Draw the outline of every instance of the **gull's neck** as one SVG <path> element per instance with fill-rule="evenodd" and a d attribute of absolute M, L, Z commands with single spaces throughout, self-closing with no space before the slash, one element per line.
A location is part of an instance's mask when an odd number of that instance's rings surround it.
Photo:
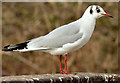
<path fill-rule="evenodd" d="M 85 22 L 89 24 L 90 23 L 94 23 L 95 22 L 96 24 L 96 18 L 95 18 L 90 14 L 86 12 L 85 12 L 81 18 L 82 20 L 87 21 Z"/>
<path fill-rule="evenodd" d="M 92 17 L 94 16 L 90 14 L 88 10 L 87 9 L 81 18 L 82 22 L 82 26 L 83 24 L 84 28 L 82 28 L 82 31 L 91 36 L 94 30 L 96 22 L 96 18 Z"/>
<path fill-rule="evenodd" d="M 96 22 L 96 18 L 91 14 L 90 13 L 88 9 L 84 12 L 84 13 L 82 17 L 80 18 L 87 24 L 92 24 L 90 23 L 95 24 Z"/>

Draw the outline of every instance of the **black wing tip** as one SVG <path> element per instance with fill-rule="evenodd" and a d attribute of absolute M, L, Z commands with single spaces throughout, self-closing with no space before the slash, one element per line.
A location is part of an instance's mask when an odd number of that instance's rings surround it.
<path fill-rule="evenodd" d="M 9 45 L 5 46 L 2 50 L 3 51 L 14 51 L 12 49 L 8 49 L 8 47 L 11 45 Z"/>
<path fill-rule="evenodd" d="M 26 42 L 14 45 L 8 45 L 3 48 L 2 51 L 11 51 L 20 50 L 28 47 L 25 47 L 28 45 L 26 44 L 30 42 L 28 41 Z"/>

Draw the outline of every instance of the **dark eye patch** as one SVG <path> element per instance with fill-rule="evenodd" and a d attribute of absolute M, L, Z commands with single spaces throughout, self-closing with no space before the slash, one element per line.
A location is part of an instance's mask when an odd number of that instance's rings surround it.
<path fill-rule="evenodd" d="M 90 9 L 90 14 L 92 14 L 93 13 L 92 6 Z"/>
<path fill-rule="evenodd" d="M 98 14 L 100 11 L 100 10 L 97 5 L 96 9 Z"/>

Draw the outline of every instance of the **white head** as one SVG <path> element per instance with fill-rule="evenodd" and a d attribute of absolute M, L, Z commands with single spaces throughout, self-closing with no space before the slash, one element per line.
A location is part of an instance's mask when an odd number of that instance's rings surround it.
<path fill-rule="evenodd" d="M 91 16 L 97 19 L 98 18 L 102 17 L 103 16 L 112 17 L 112 15 L 108 14 L 98 5 L 92 5 L 88 7 L 85 12 L 83 16 L 85 15 L 86 16 Z"/>

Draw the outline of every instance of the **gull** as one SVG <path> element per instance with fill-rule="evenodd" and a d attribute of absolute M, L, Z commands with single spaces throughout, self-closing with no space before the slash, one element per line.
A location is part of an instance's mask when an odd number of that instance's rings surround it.
<path fill-rule="evenodd" d="M 23 43 L 12 45 L 8 45 L 3 48 L 2 51 L 17 51 L 21 52 L 32 51 L 40 51 L 50 53 L 52 55 L 59 55 L 60 65 L 62 75 L 63 74 L 70 74 L 72 73 L 68 73 L 67 69 L 67 65 L 66 60 L 67 62 L 67 56 L 69 52 L 75 51 L 79 49 L 85 45 L 88 41 L 90 39 L 95 27 L 96 22 L 96 18 L 97 19 L 103 16 L 112 17 L 112 15 L 108 14 L 98 5 L 90 5 L 85 11 L 82 17 L 79 19 L 75 21 L 65 25 L 59 27 L 55 29 L 49 33 L 44 36 L 40 36 L 40 37 L 29 40 Z M 62 56 L 64 56 L 65 71 L 63 71 L 62 64 Z"/>

